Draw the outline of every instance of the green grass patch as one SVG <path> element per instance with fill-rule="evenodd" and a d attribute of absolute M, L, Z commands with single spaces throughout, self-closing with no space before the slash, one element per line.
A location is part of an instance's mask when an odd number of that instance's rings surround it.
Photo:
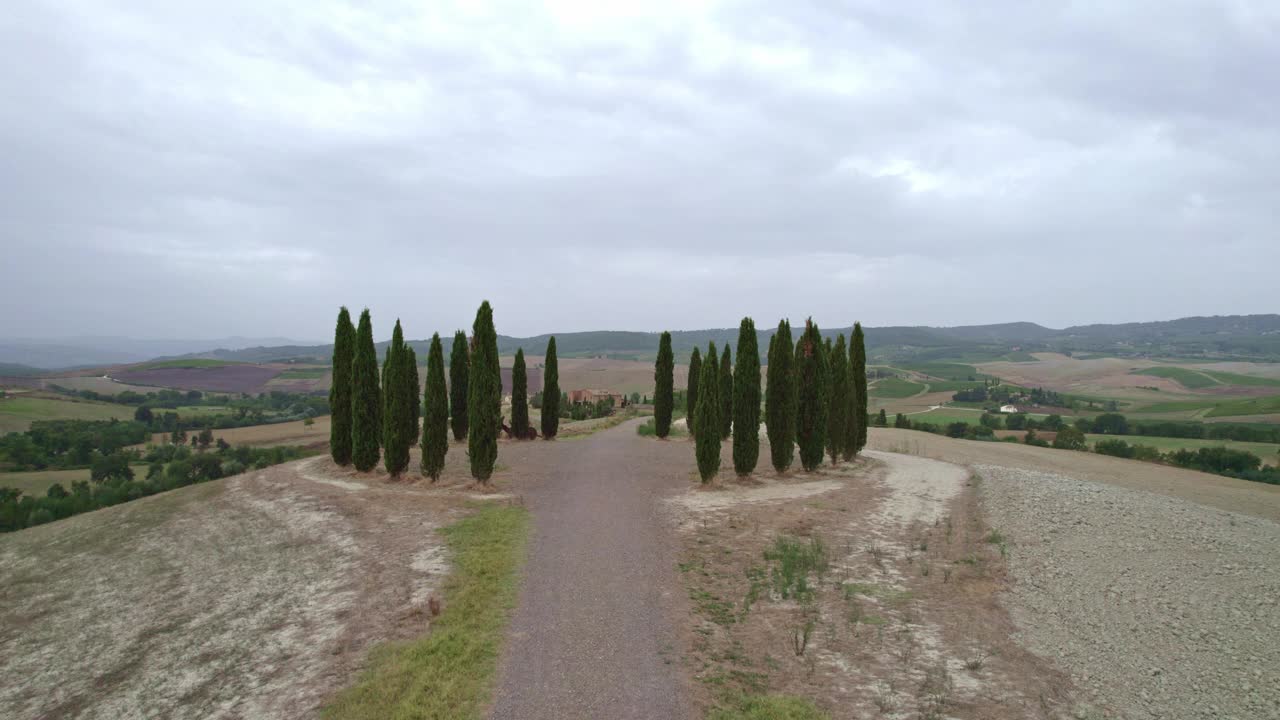
<path fill-rule="evenodd" d="M 905 370 L 909 370 L 944 380 L 966 381 L 972 379 L 979 379 L 986 376 L 979 372 L 974 366 L 962 363 L 940 362 L 918 362 L 914 363 L 902 363 L 894 366 Z"/>
<path fill-rule="evenodd" d="M 1280 395 L 1266 397 L 1231 400 L 1218 403 L 1207 413 L 1207 417 L 1224 417 L 1244 415 L 1280 413 Z"/>
<path fill-rule="evenodd" d="M 0 487 L 16 489 L 34 497 L 44 497 L 51 485 L 60 484 L 69 492 L 74 481 L 90 481 L 90 468 L 80 468 L 82 469 L 27 471 L 0 473 Z M 148 465 L 135 463 L 131 465 L 137 478 L 145 477 Z"/>
<path fill-rule="evenodd" d="M 1211 408 L 1216 404 L 1211 400 L 1190 400 L 1188 401 L 1172 401 L 1156 403 L 1133 408 L 1131 412 L 1136 413 L 1147 413 L 1156 414 L 1196 411 Z"/>
<path fill-rule="evenodd" d="M 923 385 L 896 377 L 888 377 L 876 381 L 869 391 L 869 395 L 885 398 L 903 398 L 910 397 L 919 393 L 925 389 Z"/>
<path fill-rule="evenodd" d="M 643 437 L 656 437 L 656 420 L 651 417 L 637 426 L 637 434 Z M 668 437 L 680 437 L 687 436 L 688 432 L 686 426 L 674 424 L 675 417 L 669 429 Z"/>
<path fill-rule="evenodd" d="M 240 362 L 214 359 L 192 358 L 150 362 L 129 367 L 128 370 L 141 370 L 175 368 L 205 368 L 244 364 Z"/>
<path fill-rule="evenodd" d="M 1216 371 L 1203 370 L 1199 371 L 1223 384 L 1237 386 L 1264 387 L 1280 387 L 1280 379 Z"/>
<path fill-rule="evenodd" d="M 1087 434 L 1086 438 L 1090 448 L 1099 440 L 1122 440 L 1132 445 L 1144 445 L 1153 447 L 1163 453 L 1184 449 L 1195 450 L 1204 447 L 1226 447 L 1230 449 L 1246 451 L 1258 456 L 1267 464 L 1275 465 L 1280 459 L 1280 444 L 1236 441 L 1219 439 L 1185 438 L 1172 438 L 1149 436 L 1136 436 Z M 0 476 L 1 483 L 4 476 Z"/>
<path fill-rule="evenodd" d="M 1191 369 L 1178 367 L 1150 367 L 1132 370 L 1129 374 L 1171 379 L 1190 389 L 1200 389 L 1220 384 L 1219 381 L 1199 371 Z"/>
<path fill-rule="evenodd" d="M 303 367 L 299 368 L 290 368 L 283 371 L 273 379 L 280 380 L 288 380 L 317 379 L 322 378 L 329 372 L 329 368 L 325 367 Z"/>
<path fill-rule="evenodd" d="M 707 720 L 826 720 L 829 716 L 818 709 L 811 701 L 799 697 L 775 694 L 766 695 L 737 695 L 725 698 L 718 707 L 712 709 L 707 716 Z"/>
<path fill-rule="evenodd" d="M 31 422 L 41 420 L 93 420 L 132 419 L 135 411 L 132 407 L 115 404 L 86 401 L 78 401 L 41 397 L 28 397 L 24 395 L 9 395 L 0 400 L 0 433 L 25 431 L 30 428 Z"/>
<path fill-rule="evenodd" d="M 945 381 L 938 380 L 929 382 L 929 392 L 957 392 L 962 390 L 966 390 L 978 387 L 982 387 L 983 382 L 957 381 Z"/>
<path fill-rule="evenodd" d="M 505 629 L 517 597 L 517 571 L 523 557 L 528 525 L 527 511 L 517 506 L 488 504 L 443 530 L 451 555 L 453 570 L 444 587 L 444 609 L 426 636 L 409 642 L 387 644 L 372 651 L 369 666 L 355 686 L 341 693 L 321 714 L 331 720 L 354 718 L 374 720 L 440 719 L 445 720 L 480 718 L 490 696 Z"/>

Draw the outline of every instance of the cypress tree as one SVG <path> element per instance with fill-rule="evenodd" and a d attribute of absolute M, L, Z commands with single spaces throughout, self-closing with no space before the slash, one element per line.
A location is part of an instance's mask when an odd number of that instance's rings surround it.
<path fill-rule="evenodd" d="M 405 366 L 406 377 L 405 382 L 405 391 L 411 399 L 411 403 L 406 421 L 407 436 L 411 447 L 417 444 L 419 433 L 419 420 L 421 416 L 423 396 L 417 361 L 416 352 L 407 342 L 405 346 L 407 355 Z"/>
<path fill-rule="evenodd" d="M 525 360 L 522 348 L 518 348 L 514 362 L 512 376 L 512 430 L 516 437 L 522 439 L 526 437 L 529 426 L 527 388 L 527 373 Z"/>
<path fill-rule="evenodd" d="M 795 375 L 791 329 L 788 321 L 784 320 L 779 323 L 777 331 L 771 339 L 767 368 L 766 405 L 766 427 L 770 448 L 772 465 L 778 473 L 785 472 L 793 462 L 795 439 Z"/>
<path fill-rule="evenodd" d="M 669 435 L 674 403 L 674 382 L 673 378 L 674 364 L 670 333 L 665 331 L 661 335 L 655 367 L 655 391 L 654 395 L 655 433 L 658 438 L 665 438 Z"/>
<path fill-rule="evenodd" d="M 759 427 L 761 394 L 760 361 L 758 353 L 757 336 L 753 320 L 749 317 L 742 320 L 737 341 L 737 359 L 734 372 L 733 391 L 733 415 L 732 428 L 734 469 L 739 476 L 747 476 L 753 472 L 758 461 L 759 449 Z"/>
<path fill-rule="evenodd" d="M 851 363 L 850 371 L 853 385 L 854 406 L 851 425 L 856 423 L 855 434 L 856 441 L 851 451 L 854 455 L 866 446 L 867 438 L 867 410 L 868 404 L 866 370 L 866 356 L 864 336 L 860 323 L 855 323 L 850 343 Z"/>
<path fill-rule="evenodd" d="M 410 444 L 417 434 L 416 421 L 412 434 L 408 429 L 408 418 L 413 409 L 417 392 L 416 386 L 411 392 L 408 387 L 410 354 L 404 342 L 400 321 L 396 321 L 392 339 L 383 368 L 384 426 L 384 463 L 389 476 L 398 477 L 408 466 Z"/>
<path fill-rule="evenodd" d="M 829 358 L 830 392 L 828 416 L 827 449 L 832 465 L 836 464 L 844 452 L 844 448 L 847 437 L 847 423 L 850 415 L 849 408 L 850 377 L 845 338 L 841 333 L 837 338 Z"/>
<path fill-rule="evenodd" d="M 352 367 L 355 338 L 355 329 L 352 324 L 348 310 L 344 305 L 339 312 L 335 331 L 334 350 L 332 364 L 332 378 L 329 399 L 331 414 L 331 435 L 330 440 L 332 460 L 341 467 L 350 464 L 352 459 Z"/>
<path fill-rule="evenodd" d="M 824 345 L 818 328 L 811 318 L 806 321 L 806 328 L 796 346 L 796 416 L 797 422 L 796 435 L 800 450 L 801 464 L 806 471 L 814 471 L 821 463 L 824 456 L 828 404 L 827 399 L 827 376 Z"/>
<path fill-rule="evenodd" d="M 377 465 L 380 455 L 381 424 L 380 419 L 381 398 L 379 389 L 377 356 L 373 340 L 370 313 L 366 308 L 360 317 L 356 335 L 352 367 L 351 393 L 352 397 L 352 461 L 356 469 L 362 472 L 370 471 Z"/>
<path fill-rule="evenodd" d="M 719 383 L 718 391 L 720 402 L 720 430 L 722 439 L 728 439 L 731 432 L 733 416 L 733 401 L 734 397 L 733 386 L 734 382 L 730 349 L 726 342 L 720 362 L 718 383 Z"/>
<path fill-rule="evenodd" d="M 697 464 L 702 482 L 707 483 L 719 471 L 721 443 L 719 415 L 720 405 L 718 395 L 720 374 L 714 342 L 711 342 L 708 349 L 707 361 L 700 366 L 701 379 L 697 386 L 698 396 L 696 410 L 697 423 L 695 435 Z"/>
<path fill-rule="evenodd" d="M 493 471 L 497 456 L 497 437 L 501 399 L 501 386 L 496 334 L 491 306 L 486 299 L 478 309 L 473 328 L 475 347 L 471 356 L 468 383 L 468 451 L 472 476 L 478 480 L 487 483 Z"/>
<path fill-rule="evenodd" d="M 467 437 L 469 416 L 468 403 L 468 396 L 470 353 L 467 336 L 459 329 L 455 334 L 451 348 L 449 373 L 450 413 L 451 428 L 455 440 L 460 441 Z"/>
<path fill-rule="evenodd" d="M 689 367 L 689 371 L 686 394 L 686 420 L 689 433 L 695 433 L 695 421 L 698 408 L 697 403 L 701 378 L 702 361 L 699 349 L 695 347 L 692 352 Z M 710 364 L 714 364 L 713 357 Z"/>
<path fill-rule="evenodd" d="M 423 411 L 424 417 L 421 440 L 422 447 L 421 472 L 433 481 L 437 480 L 444 466 L 449 443 L 448 434 L 449 399 L 445 378 L 442 345 L 438 333 L 433 335 L 429 350 L 426 373 L 426 386 L 423 397 Z"/>
<path fill-rule="evenodd" d="M 541 428 L 543 438 L 549 440 L 557 436 L 560 410 L 560 391 L 558 381 L 558 362 L 556 344 L 556 340 L 553 335 L 549 340 L 545 359 L 543 401 L 541 411 Z"/>

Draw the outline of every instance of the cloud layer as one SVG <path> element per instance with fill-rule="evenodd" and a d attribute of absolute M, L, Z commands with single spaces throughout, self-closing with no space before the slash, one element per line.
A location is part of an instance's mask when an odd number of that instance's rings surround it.
<path fill-rule="evenodd" d="M 325 338 L 337 305 L 370 306 L 382 337 L 400 315 L 411 336 L 468 325 L 480 298 L 492 300 L 503 333 L 728 326 L 747 313 L 763 322 L 812 314 L 824 325 L 961 324 L 1026 319 L 1053 325 L 1275 310 L 1274 269 L 1280 258 L 1280 9 L 1270 2 L 1073 4 L 1061 9 L 1034 3 L 706 3 L 330 2 L 85 3 L 17 0 L 0 21 L 0 242 L 5 260 L 3 335 L 121 334 L 138 336 L 253 335 Z"/>

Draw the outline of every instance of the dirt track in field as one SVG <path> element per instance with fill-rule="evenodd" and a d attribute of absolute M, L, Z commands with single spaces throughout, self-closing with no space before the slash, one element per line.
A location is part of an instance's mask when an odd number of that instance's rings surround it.
<path fill-rule="evenodd" d="M 692 444 L 638 438 L 634 421 L 584 438 L 503 446 L 503 463 L 520 468 L 518 490 L 534 517 L 520 601 L 510 627 L 491 716 L 496 720 L 670 718 L 688 717 L 690 712 L 679 668 L 679 645 L 674 632 L 676 616 L 685 603 L 675 571 L 675 548 L 657 499 L 691 486 Z"/>

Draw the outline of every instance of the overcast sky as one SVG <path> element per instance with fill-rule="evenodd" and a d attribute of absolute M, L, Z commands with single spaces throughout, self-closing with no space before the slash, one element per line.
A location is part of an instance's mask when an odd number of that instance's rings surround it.
<path fill-rule="evenodd" d="M 133 337 L 330 336 L 337 306 L 371 307 L 379 338 L 401 317 L 411 338 L 470 324 L 480 299 L 492 300 L 500 333 L 516 335 L 592 329 L 685 329 L 732 326 L 746 313 L 766 325 L 811 314 L 823 325 L 948 325 L 1027 320 L 1054 325 L 1280 311 L 1275 279 L 1280 260 L 1280 2 L 1254 2 L 709 2 L 556 2 L 328 1 L 6 1 L 0 17 L 0 336 L 128 335 Z"/>

